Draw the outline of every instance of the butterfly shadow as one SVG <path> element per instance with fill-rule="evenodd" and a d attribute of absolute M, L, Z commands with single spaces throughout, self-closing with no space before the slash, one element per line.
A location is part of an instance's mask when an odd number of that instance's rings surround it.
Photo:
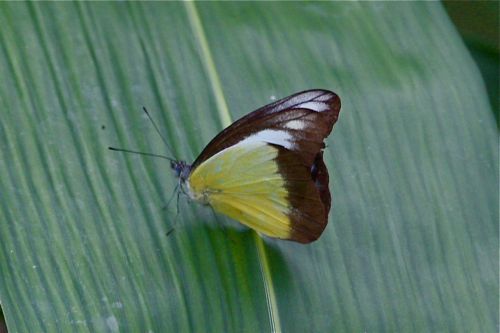
<path fill-rule="evenodd" d="M 215 212 L 208 206 L 201 206 L 195 203 L 189 203 L 182 200 L 179 204 L 180 212 L 172 232 L 168 232 L 168 240 L 176 242 L 183 238 L 187 238 L 187 243 L 192 244 L 197 243 L 196 247 L 210 249 L 210 254 L 217 265 L 218 279 L 234 275 L 235 271 L 259 272 L 260 279 L 254 279 L 255 289 L 262 285 L 262 280 L 266 280 L 266 283 L 272 282 L 277 293 L 286 293 L 294 276 L 290 272 L 290 266 L 296 263 L 286 261 L 293 259 L 293 255 L 285 255 L 284 251 L 303 251 L 305 246 L 287 241 L 274 239 L 256 234 L 256 232 L 241 224 Z M 166 225 L 165 234 L 171 229 Z M 173 220 L 171 211 L 169 220 Z M 286 246 L 279 245 L 286 242 Z M 270 276 L 272 281 L 268 281 Z M 210 284 L 210 280 L 205 282 Z"/>

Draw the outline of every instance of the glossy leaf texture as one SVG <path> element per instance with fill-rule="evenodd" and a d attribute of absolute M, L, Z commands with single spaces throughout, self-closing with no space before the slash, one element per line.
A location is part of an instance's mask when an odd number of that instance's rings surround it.
<path fill-rule="evenodd" d="M 27 3 L 0 3 L 0 109 L 0 301 L 10 332 L 224 332 L 360 332 L 447 331 L 494 332 L 498 321 L 498 133 L 480 74 L 440 3 L 347 3 L 150 2 L 144 3 Z M 110 152 L 108 145 L 170 155 L 140 108 L 146 106 L 173 148 L 175 156 L 192 162 L 208 141 L 230 122 L 274 99 L 313 87 L 333 90 L 342 98 L 342 110 L 324 155 L 330 171 L 333 203 L 328 228 L 319 240 L 308 246 L 263 238 L 202 206 L 187 202 L 184 198 L 165 207 L 177 183 L 166 161 Z M 166 234 L 174 224 L 176 229 L 168 238 Z"/>

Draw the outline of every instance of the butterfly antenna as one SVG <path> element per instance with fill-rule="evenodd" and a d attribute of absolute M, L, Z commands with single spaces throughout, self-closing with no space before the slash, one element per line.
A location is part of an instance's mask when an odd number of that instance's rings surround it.
<path fill-rule="evenodd" d="M 153 125 L 156 131 L 161 138 L 164 143 L 172 156 L 176 156 L 175 155 L 172 150 L 166 139 L 162 134 L 159 129 L 157 125 L 150 115 L 146 108 L 143 105 L 143 110 Z"/>
<path fill-rule="evenodd" d="M 168 160 L 172 162 L 175 162 L 176 160 L 172 158 L 162 155 L 150 153 L 136 151 L 125 149 L 112 147 L 108 147 L 109 150 L 123 152 L 137 154 L 141 155 L 146 156 L 161 158 Z"/>

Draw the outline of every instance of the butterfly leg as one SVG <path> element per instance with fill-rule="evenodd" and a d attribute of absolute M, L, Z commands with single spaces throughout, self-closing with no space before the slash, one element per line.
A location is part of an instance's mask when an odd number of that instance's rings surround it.
<path fill-rule="evenodd" d="M 178 198 L 179 188 L 179 184 L 177 184 L 172 194 L 165 205 L 162 208 L 162 210 L 164 210 L 168 209 L 169 206 L 176 194 Z"/>
<path fill-rule="evenodd" d="M 164 210 L 167 209 L 174 197 L 176 197 L 176 213 L 174 219 L 170 228 L 166 233 L 166 236 L 168 236 L 174 231 L 176 222 L 177 222 L 180 211 L 179 208 L 179 201 L 180 193 L 179 188 L 180 184 L 178 183 L 176 186 L 172 195 L 169 199 L 167 203 L 163 208 Z"/>

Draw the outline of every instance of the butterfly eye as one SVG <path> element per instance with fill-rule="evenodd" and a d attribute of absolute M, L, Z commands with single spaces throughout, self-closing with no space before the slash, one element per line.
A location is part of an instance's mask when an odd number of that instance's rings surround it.
<path fill-rule="evenodd" d="M 182 168 L 180 162 L 176 161 L 171 161 L 170 166 L 173 171 L 174 171 L 176 179 L 177 178 L 179 178 Z"/>

